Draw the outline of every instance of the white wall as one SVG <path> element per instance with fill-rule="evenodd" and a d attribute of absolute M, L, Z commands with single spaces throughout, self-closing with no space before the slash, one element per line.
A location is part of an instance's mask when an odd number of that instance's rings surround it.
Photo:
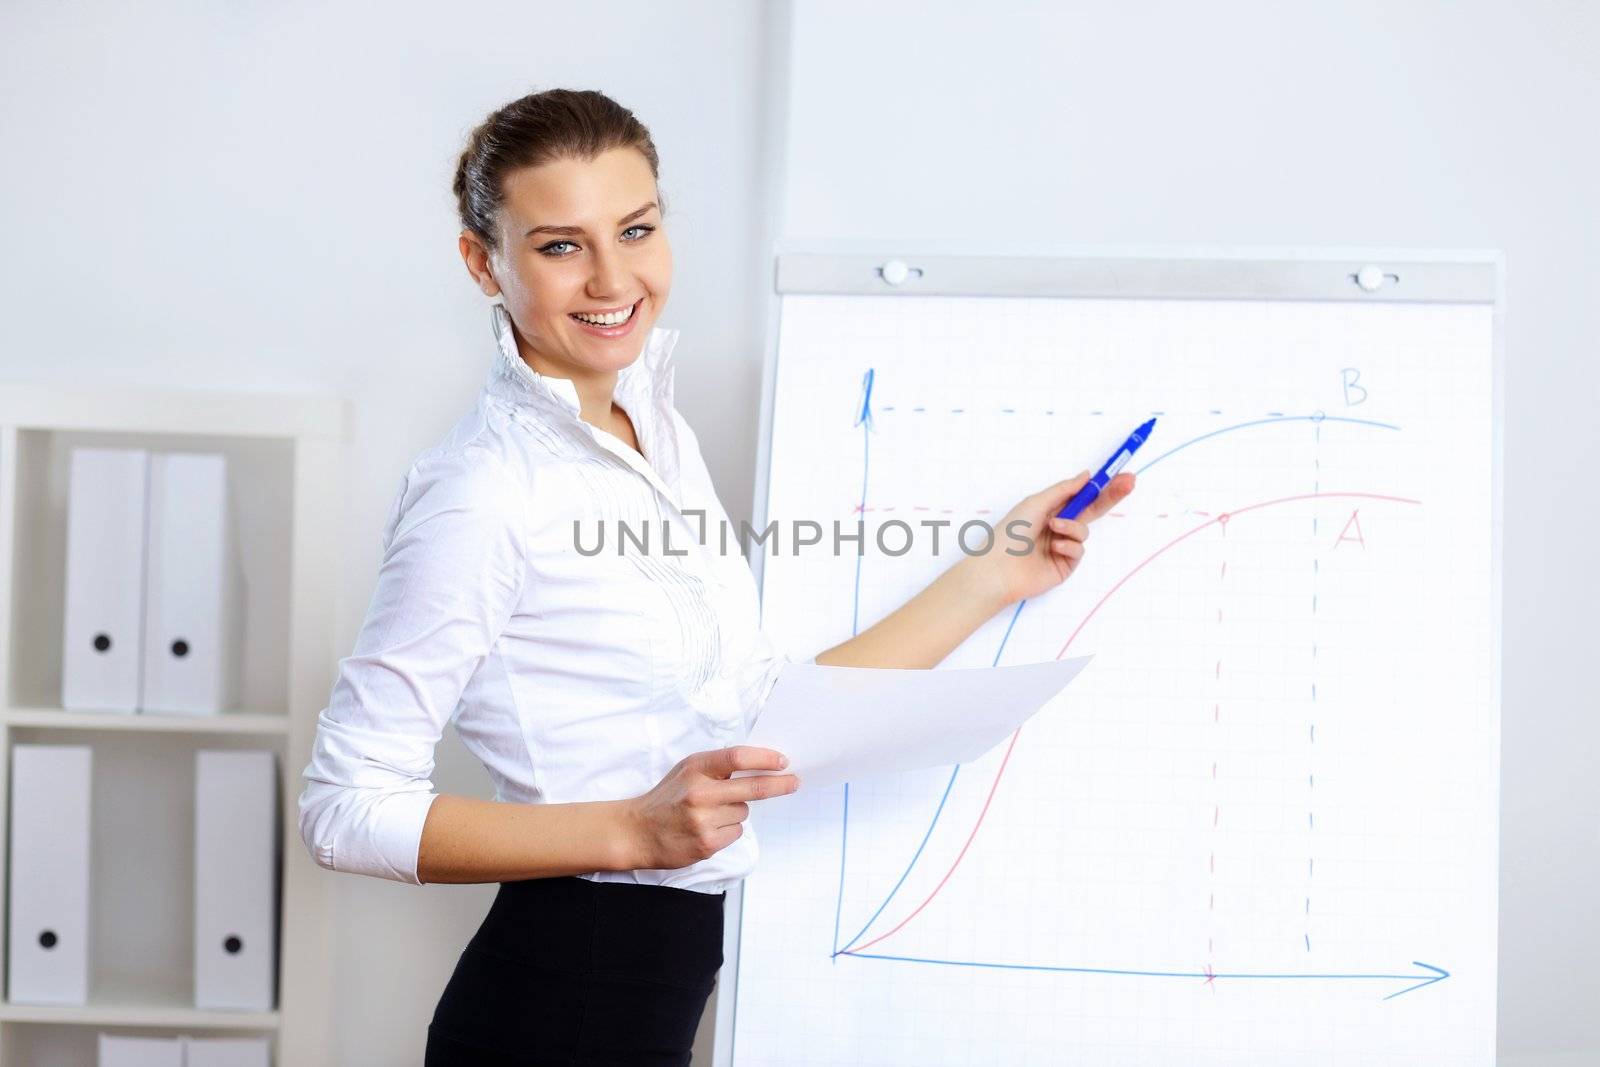
<path fill-rule="evenodd" d="M 787 248 L 1045 253 L 1086 246 L 1157 245 L 1358 246 L 1504 250 L 1507 262 L 1504 685 L 1500 1044 L 1503 1062 L 1545 1062 L 1539 1053 L 1600 1056 L 1599 924 L 1592 908 L 1600 878 L 1600 779 L 1591 765 L 1600 744 L 1600 706 L 1588 669 L 1599 630 L 1589 613 L 1600 592 L 1591 541 L 1600 513 L 1584 463 L 1599 453 L 1600 219 L 1600 6 L 1570 3 L 1403 2 L 1033 3 L 993 0 L 983 5 L 802 0 L 794 5 L 782 235 Z"/>
<path fill-rule="evenodd" d="M 759 213 L 762 9 L 739 0 L 670 5 L 639 2 L 386 4 L 156 2 L 138 5 L 10 0 L 0 7 L 0 199 L 6 250 L 0 257 L 0 377 L 279 390 L 327 389 L 352 398 L 357 419 L 349 466 L 338 647 L 329 658 L 348 654 L 374 585 L 382 520 L 408 462 L 472 405 L 494 350 L 486 304 L 459 263 L 451 180 L 466 133 L 491 109 L 539 87 L 601 88 L 638 112 L 659 145 L 678 272 L 662 324 L 682 328 L 677 389 L 731 515 L 749 517 L 761 353 Z M 486 909 L 493 887 L 417 887 L 337 877 L 339 1063 L 420 1064 L 424 1028 L 457 956 Z M 488 796 L 487 777 L 450 733 L 439 751 L 438 787 Z"/>

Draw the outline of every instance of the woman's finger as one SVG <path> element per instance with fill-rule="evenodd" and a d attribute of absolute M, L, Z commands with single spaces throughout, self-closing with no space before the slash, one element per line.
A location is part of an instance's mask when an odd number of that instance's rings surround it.
<path fill-rule="evenodd" d="M 718 828 L 747 820 L 750 811 L 749 804 L 744 802 L 735 802 L 719 806 L 714 812 L 715 819 L 714 823 Z"/>
<path fill-rule="evenodd" d="M 1084 522 L 1093 522 L 1108 512 L 1128 496 L 1136 486 L 1135 474 L 1124 472 L 1115 476 L 1100 493 L 1094 502 L 1079 515 Z"/>
<path fill-rule="evenodd" d="M 753 775 L 729 780 L 725 783 L 718 783 L 718 800 L 725 804 L 755 800 L 790 794 L 799 788 L 799 778 L 792 774 L 778 775 Z"/>
<path fill-rule="evenodd" d="M 1059 535 L 1078 541 L 1085 541 L 1089 535 L 1089 526 L 1081 520 L 1064 518 L 1057 516 L 1050 519 L 1050 528 Z"/>
<path fill-rule="evenodd" d="M 1076 475 L 1058 482 L 1039 491 L 1028 498 L 1027 503 L 1040 502 L 1052 504 L 1057 510 L 1079 490 L 1086 484 L 1091 473 L 1086 469 Z"/>
<path fill-rule="evenodd" d="M 1086 549 L 1081 541 L 1077 541 L 1066 538 L 1056 538 L 1052 545 L 1052 550 L 1059 554 L 1075 560 L 1081 560 Z"/>

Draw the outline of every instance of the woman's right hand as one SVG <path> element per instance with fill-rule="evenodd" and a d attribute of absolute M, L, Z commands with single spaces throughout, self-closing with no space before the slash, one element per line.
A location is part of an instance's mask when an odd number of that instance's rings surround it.
<path fill-rule="evenodd" d="M 770 774 L 731 778 L 735 770 L 776 771 L 787 765 L 787 759 L 775 750 L 748 745 L 694 753 L 684 758 L 650 791 L 627 802 L 634 842 L 635 869 L 677 869 L 709 857 L 741 837 L 749 809 L 748 802 L 793 793 L 800 785 L 795 774 Z"/>

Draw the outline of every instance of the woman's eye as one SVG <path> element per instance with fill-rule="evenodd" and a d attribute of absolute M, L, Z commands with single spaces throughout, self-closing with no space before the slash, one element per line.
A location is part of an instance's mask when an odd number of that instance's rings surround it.
<path fill-rule="evenodd" d="M 539 253 L 547 255 L 558 256 L 564 253 L 554 251 L 564 246 L 571 246 L 576 247 L 574 242 L 562 240 L 552 242 L 540 248 Z"/>
<path fill-rule="evenodd" d="M 624 236 L 635 231 L 640 231 L 640 236 L 630 240 L 639 240 L 655 230 L 654 226 L 641 224 L 629 227 L 627 230 L 623 231 Z"/>

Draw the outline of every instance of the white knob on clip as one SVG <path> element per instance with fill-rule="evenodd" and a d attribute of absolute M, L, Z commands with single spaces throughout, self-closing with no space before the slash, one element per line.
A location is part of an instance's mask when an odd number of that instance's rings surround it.
<path fill-rule="evenodd" d="M 898 286 L 904 283 L 911 275 L 911 269 L 908 264 L 901 260 L 896 259 L 888 262 L 879 268 L 879 272 L 884 281 L 891 285 Z"/>
<path fill-rule="evenodd" d="M 1355 276 L 1355 281 L 1364 291 L 1375 292 L 1382 288 L 1387 280 L 1386 275 L 1382 268 L 1375 265 L 1366 265 Z"/>

